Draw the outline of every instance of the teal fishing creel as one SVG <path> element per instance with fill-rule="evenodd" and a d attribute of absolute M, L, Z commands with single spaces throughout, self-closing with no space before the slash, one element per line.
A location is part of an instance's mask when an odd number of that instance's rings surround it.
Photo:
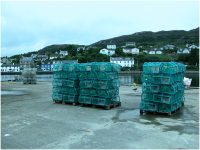
<path fill-rule="evenodd" d="M 96 62 L 92 64 L 94 65 L 93 66 L 92 70 L 95 71 L 113 71 L 111 63 L 107 62 Z"/>
<path fill-rule="evenodd" d="M 158 103 L 151 102 L 141 101 L 140 106 L 141 111 L 142 110 L 149 111 L 158 111 Z"/>
<path fill-rule="evenodd" d="M 116 72 L 99 72 L 98 75 L 98 79 L 101 80 L 107 80 L 118 79 L 118 73 Z"/>
<path fill-rule="evenodd" d="M 79 94 L 82 95 L 89 95 L 89 90 L 91 89 L 87 88 L 82 88 L 79 90 Z"/>
<path fill-rule="evenodd" d="M 63 94 L 53 93 L 52 96 L 53 101 L 54 100 L 58 100 L 61 101 L 63 100 Z"/>
<path fill-rule="evenodd" d="M 64 63 L 58 63 L 60 64 L 55 64 L 53 68 L 54 73 L 56 71 L 63 71 L 63 69 Z"/>
<path fill-rule="evenodd" d="M 115 89 L 106 89 L 108 90 L 104 89 L 100 89 L 98 95 L 101 97 L 110 97 L 108 98 L 113 97 L 119 94 L 117 90 Z"/>
<path fill-rule="evenodd" d="M 178 107 L 177 106 L 177 102 L 173 102 L 175 103 L 168 104 L 162 103 L 158 103 L 158 110 L 160 111 L 167 112 L 171 112 L 177 109 Z"/>
<path fill-rule="evenodd" d="M 99 96 L 98 93 L 99 93 L 98 89 L 92 88 L 90 89 L 89 90 L 89 95 L 92 96 Z"/>
<path fill-rule="evenodd" d="M 82 72 L 87 71 L 92 71 L 93 63 L 83 63 L 79 65 L 79 67 L 81 72 L 84 71 Z"/>
<path fill-rule="evenodd" d="M 153 100 L 154 102 L 165 103 L 170 104 L 175 102 L 176 100 L 176 94 L 154 94 L 153 96 Z"/>
<path fill-rule="evenodd" d="M 116 95 L 112 97 L 112 104 L 114 104 L 120 102 L 120 96 L 118 95 Z"/>
<path fill-rule="evenodd" d="M 63 70 L 67 72 L 79 72 L 80 71 L 79 64 L 77 63 L 65 63 L 63 67 Z"/>
<path fill-rule="evenodd" d="M 78 95 L 79 93 L 79 88 L 72 87 L 68 87 L 68 94 L 74 95 Z"/>
<path fill-rule="evenodd" d="M 111 63 L 112 67 L 114 72 L 121 72 L 121 65 L 120 65 L 116 63 Z"/>
<path fill-rule="evenodd" d="M 59 86 L 54 86 L 52 90 L 53 93 L 59 93 L 61 91 L 61 87 Z"/>
<path fill-rule="evenodd" d="M 62 86 L 63 80 L 61 79 L 53 79 L 52 84 L 54 86 Z"/>
<path fill-rule="evenodd" d="M 110 80 L 100 80 L 99 83 L 99 89 L 109 89 L 113 87 Z M 93 87 L 95 88 L 94 85 Z M 98 88 L 98 87 L 97 86 L 97 88 Z"/>
<path fill-rule="evenodd" d="M 151 73 L 143 73 L 140 78 L 141 78 L 141 82 L 152 82 L 152 78 L 153 78 Z"/>
<path fill-rule="evenodd" d="M 99 97 L 93 97 L 92 100 L 92 104 L 96 105 L 100 105 L 103 106 L 108 105 L 112 103 L 112 99 L 111 98 Z"/>
<path fill-rule="evenodd" d="M 79 79 L 79 75 L 78 77 L 79 73 L 77 72 L 68 72 L 68 78 L 71 79 L 75 80 Z"/>
<path fill-rule="evenodd" d="M 88 74 L 87 78 L 90 79 L 97 79 L 98 77 L 98 76 L 97 72 L 93 71 L 89 71 L 91 72 L 88 72 Z"/>
<path fill-rule="evenodd" d="M 143 73 L 160 73 L 161 71 L 161 64 L 162 66 L 163 62 L 145 62 L 143 65 Z"/>
<path fill-rule="evenodd" d="M 87 79 L 89 80 L 84 80 L 80 81 L 80 88 L 92 88 L 93 86 L 93 80 L 91 80 Z"/>
<path fill-rule="evenodd" d="M 74 95 L 66 94 L 68 95 L 63 95 L 63 101 L 70 102 L 78 102 L 79 95 L 78 97 L 78 95 Z"/>
<path fill-rule="evenodd" d="M 92 104 L 92 96 L 80 95 L 78 101 L 80 103 L 88 104 Z"/>
<path fill-rule="evenodd" d="M 153 93 L 142 93 L 141 98 L 141 100 L 146 101 L 153 101 Z"/>
<path fill-rule="evenodd" d="M 79 72 L 78 76 L 79 80 L 86 80 L 88 76 L 87 72 Z"/>
<path fill-rule="evenodd" d="M 142 92 L 145 93 L 159 93 L 160 91 L 160 85 L 155 84 L 151 83 L 147 83 L 143 82 L 142 85 Z"/>
<path fill-rule="evenodd" d="M 161 93 L 170 94 L 176 94 L 174 93 L 178 92 L 178 85 L 175 81 L 175 83 L 168 85 L 160 85 L 160 91 Z"/>
<path fill-rule="evenodd" d="M 78 88 L 79 86 L 79 80 L 78 80 L 64 79 L 63 82 L 63 86 L 72 87 Z"/>
<path fill-rule="evenodd" d="M 62 86 L 61 85 L 60 93 L 64 94 L 68 94 L 68 87 Z"/>

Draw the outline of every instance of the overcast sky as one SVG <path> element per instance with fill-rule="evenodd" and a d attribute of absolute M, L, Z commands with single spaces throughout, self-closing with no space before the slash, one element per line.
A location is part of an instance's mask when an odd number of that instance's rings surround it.
<path fill-rule="evenodd" d="M 172 30 L 185 30 L 187 31 L 199 27 L 199 1 L 97 1 L 21 1 L 1 1 L 1 57 L 27 53 L 33 51 L 37 51 L 47 46 L 54 44 L 76 44 L 89 45 L 102 40 L 143 31 L 151 31 L 155 32 L 163 30 L 167 31 Z"/>

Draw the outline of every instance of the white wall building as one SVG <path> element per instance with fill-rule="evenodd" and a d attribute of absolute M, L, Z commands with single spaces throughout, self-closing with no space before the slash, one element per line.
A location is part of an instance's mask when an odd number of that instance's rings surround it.
<path fill-rule="evenodd" d="M 112 63 L 116 63 L 122 66 L 123 67 L 130 67 L 134 65 L 134 58 L 128 57 L 110 57 L 110 62 Z"/>
<path fill-rule="evenodd" d="M 60 55 L 66 56 L 67 54 L 68 56 L 68 52 L 66 51 L 60 51 Z"/>
<path fill-rule="evenodd" d="M 139 54 L 139 49 L 137 48 L 123 48 L 123 52 L 126 53 Z"/>
<path fill-rule="evenodd" d="M 106 48 L 100 50 L 101 55 L 102 54 L 105 54 L 109 56 L 115 54 L 115 50 L 109 49 L 104 49 Z"/>
<path fill-rule="evenodd" d="M 126 46 L 135 46 L 135 42 L 126 42 Z"/>
<path fill-rule="evenodd" d="M 1 72 L 20 72 L 20 65 L 18 64 L 5 64 L 1 65 Z"/>
<path fill-rule="evenodd" d="M 113 45 L 107 45 L 107 49 L 116 49 L 116 45 L 112 44 Z"/>
<path fill-rule="evenodd" d="M 152 50 L 148 52 L 150 53 L 148 54 L 156 54 L 156 51 Z"/>

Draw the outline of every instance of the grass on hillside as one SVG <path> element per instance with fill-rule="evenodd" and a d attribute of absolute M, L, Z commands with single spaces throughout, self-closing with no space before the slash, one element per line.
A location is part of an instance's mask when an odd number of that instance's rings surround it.
<path fill-rule="evenodd" d="M 146 56 L 149 57 L 157 57 L 162 58 L 171 59 L 171 57 L 167 55 L 161 54 L 150 54 Z"/>

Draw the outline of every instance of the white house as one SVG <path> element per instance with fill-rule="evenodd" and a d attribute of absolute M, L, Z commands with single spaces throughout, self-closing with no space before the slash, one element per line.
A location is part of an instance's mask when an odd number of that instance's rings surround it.
<path fill-rule="evenodd" d="M 126 42 L 126 46 L 135 46 L 135 42 Z"/>
<path fill-rule="evenodd" d="M 116 45 L 114 44 L 109 44 L 111 45 L 107 45 L 107 49 L 116 49 Z"/>
<path fill-rule="evenodd" d="M 157 54 L 162 54 L 162 51 L 161 50 L 157 50 L 156 53 Z"/>
<path fill-rule="evenodd" d="M 183 51 L 184 54 L 189 54 L 190 53 L 190 49 L 186 48 L 184 48 Z"/>
<path fill-rule="evenodd" d="M 173 49 L 175 46 L 174 45 L 170 45 L 168 44 L 163 47 L 166 49 Z"/>
<path fill-rule="evenodd" d="M 112 63 L 116 63 L 122 66 L 123 67 L 130 67 L 134 65 L 134 58 L 128 57 L 110 57 L 110 62 Z"/>
<path fill-rule="evenodd" d="M 137 48 L 123 48 L 123 52 L 126 53 L 139 54 L 139 49 Z"/>
<path fill-rule="evenodd" d="M 199 47 L 195 45 L 192 45 L 187 48 L 192 49 L 196 48 L 199 49 Z"/>
<path fill-rule="evenodd" d="M 148 50 L 144 50 L 142 51 L 148 54 Z"/>
<path fill-rule="evenodd" d="M 85 47 L 78 47 L 77 50 L 78 51 L 81 49 L 85 50 Z"/>
<path fill-rule="evenodd" d="M 1 72 L 20 72 L 20 65 L 18 64 L 13 64 L 15 63 L 11 64 L 5 64 L 1 65 Z"/>
<path fill-rule="evenodd" d="M 57 54 L 52 54 L 54 55 L 50 55 L 50 59 L 55 59 L 61 57 L 61 55 Z"/>
<path fill-rule="evenodd" d="M 105 54 L 110 56 L 111 55 L 115 54 L 115 50 L 109 49 L 104 49 L 106 48 L 100 50 L 101 55 L 102 54 Z"/>
<path fill-rule="evenodd" d="M 66 56 L 67 54 L 68 56 L 68 52 L 66 51 L 60 51 L 60 55 Z"/>
<path fill-rule="evenodd" d="M 151 50 L 150 49 L 149 54 L 156 54 L 156 51 L 155 50 Z"/>

